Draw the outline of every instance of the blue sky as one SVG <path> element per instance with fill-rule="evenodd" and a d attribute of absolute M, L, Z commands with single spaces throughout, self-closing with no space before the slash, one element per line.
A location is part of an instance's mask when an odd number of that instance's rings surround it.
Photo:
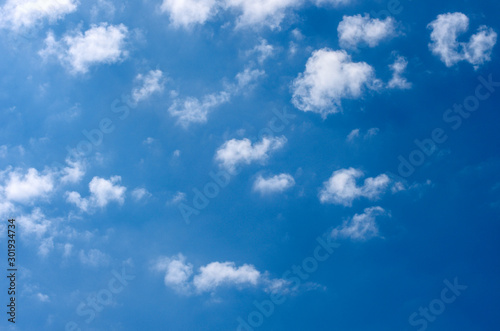
<path fill-rule="evenodd" d="M 17 219 L 17 312 L 15 325 L 2 318 L 1 330 L 492 330 L 498 329 L 500 176 L 499 137 L 500 70 L 497 44 L 499 3 L 484 1 L 238 0 L 168 0 L 146 1 L 6 0 L 0 4 L 0 85 L 0 182 L 1 246 L 7 247 L 7 218 Z"/>

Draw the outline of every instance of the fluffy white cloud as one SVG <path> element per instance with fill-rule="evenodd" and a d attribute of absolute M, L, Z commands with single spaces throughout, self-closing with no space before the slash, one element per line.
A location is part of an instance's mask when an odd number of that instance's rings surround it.
<path fill-rule="evenodd" d="M 384 174 L 382 174 L 374 178 L 372 177 L 366 178 L 363 186 L 358 186 L 356 182 L 357 179 L 363 176 L 363 172 L 357 169 L 351 168 L 346 169 L 341 169 L 333 172 L 332 176 L 323 184 L 323 188 L 320 192 L 319 196 L 321 203 L 327 203 L 340 204 L 346 206 L 351 206 L 353 200 L 363 197 L 373 200 L 376 199 L 385 192 L 388 187 L 390 180 L 388 176 Z"/>
<path fill-rule="evenodd" d="M 265 137 L 259 142 L 253 144 L 249 139 L 245 138 L 240 140 L 234 139 L 227 141 L 217 150 L 215 160 L 219 162 L 220 166 L 231 172 L 235 171 L 237 166 L 241 164 L 249 164 L 253 162 L 264 161 L 268 158 L 270 153 L 283 147 L 287 140 L 284 136 L 280 137 L 273 137 L 269 138 Z"/>
<path fill-rule="evenodd" d="M 302 4 L 302 0 L 256 0 L 252 1 L 244 0 L 226 0 L 226 7 L 240 11 L 241 13 L 237 20 L 237 27 L 252 26 L 268 26 L 271 28 L 278 28 L 286 15 L 287 11 Z"/>
<path fill-rule="evenodd" d="M 275 47 L 267 43 L 267 40 L 263 39 L 262 39 L 259 45 L 255 46 L 252 50 L 248 51 L 247 54 L 258 54 L 258 61 L 261 65 L 268 58 L 274 55 L 275 51 Z"/>
<path fill-rule="evenodd" d="M 336 6 L 345 5 L 349 4 L 353 2 L 353 0 L 313 0 L 313 3 L 317 5 L 317 6 L 330 5 Z"/>
<path fill-rule="evenodd" d="M 54 55 L 63 65 L 68 66 L 73 73 L 86 73 L 91 66 L 103 63 L 111 64 L 119 62 L 128 56 L 128 52 L 125 48 L 128 31 L 127 27 L 122 24 L 118 25 L 109 25 L 105 22 L 98 25 L 92 25 L 91 28 L 83 33 L 76 30 L 70 34 L 66 34 L 60 41 L 56 41 L 54 34 L 50 31 L 45 40 L 45 48 L 38 53 L 44 58 L 47 58 Z"/>
<path fill-rule="evenodd" d="M 219 5 L 217 0 L 163 0 L 160 10 L 169 15 L 171 23 L 174 27 L 182 27 L 186 28 L 191 26 L 194 24 L 203 24 L 217 13 L 217 10 Z"/>
<path fill-rule="evenodd" d="M 406 69 L 408 62 L 404 57 L 398 56 L 395 61 L 390 67 L 393 72 L 393 76 L 389 82 L 387 86 L 388 88 L 409 89 L 412 85 L 401 75 Z"/>
<path fill-rule="evenodd" d="M 17 218 L 17 222 L 24 233 L 28 235 L 34 235 L 39 238 L 43 237 L 50 229 L 52 222 L 48 220 L 39 208 L 35 208 L 30 214 L 26 215 L 22 215 Z"/>
<path fill-rule="evenodd" d="M 137 87 L 132 90 L 132 98 L 135 103 L 142 101 L 148 98 L 155 93 L 163 92 L 164 83 L 163 78 L 163 72 L 159 69 L 150 71 L 145 75 L 139 74 L 136 78 L 137 81 L 141 82 L 141 86 Z"/>
<path fill-rule="evenodd" d="M 54 176 L 50 173 L 43 175 L 39 173 L 36 169 L 30 168 L 25 175 L 18 170 L 10 172 L 9 177 L 4 188 L 6 198 L 11 201 L 24 203 L 32 201 L 35 199 L 46 197 L 54 188 Z"/>
<path fill-rule="evenodd" d="M 339 24 L 337 28 L 340 46 L 346 48 L 355 48 L 361 44 L 365 44 L 372 48 L 376 46 L 383 40 L 393 38 L 396 34 L 396 25 L 395 21 L 391 16 L 383 20 L 371 18 L 367 13 L 363 16 L 359 15 L 352 16 L 344 16 L 342 21 Z"/>
<path fill-rule="evenodd" d="M 94 208 L 98 207 L 102 208 L 111 202 L 117 202 L 119 205 L 124 203 L 126 187 L 118 185 L 122 178 L 119 176 L 112 176 L 109 180 L 95 176 L 89 184 L 90 197 L 86 198 L 82 198 L 78 192 L 66 192 L 67 202 L 75 204 L 80 210 L 90 212 Z"/>
<path fill-rule="evenodd" d="M 283 174 L 276 175 L 269 178 L 263 178 L 260 174 L 257 178 L 254 183 L 253 188 L 256 191 L 258 191 L 264 194 L 267 193 L 271 193 L 282 192 L 294 186 L 295 184 L 295 180 L 291 175 L 283 173 Z"/>
<path fill-rule="evenodd" d="M 224 285 L 244 285 L 244 284 L 256 286 L 261 276 L 260 272 L 252 265 L 245 264 L 237 268 L 234 262 L 212 262 L 205 266 L 200 267 L 200 272 L 194 277 L 193 282 L 196 289 L 201 292 L 212 291 L 218 287 Z"/>
<path fill-rule="evenodd" d="M 265 287 L 275 286 L 276 280 L 271 280 L 256 269 L 253 265 L 245 264 L 238 266 L 233 262 L 212 262 L 204 266 L 200 267 L 195 275 L 193 271 L 193 265 L 186 262 L 186 258 L 181 254 L 170 257 L 161 257 L 153 264 L 153 269 L 160 272 L 165 272 L 164 281 L 165 285 L 182 294 L 201 294 L 205 292 L 213 292 L 218 288 L 224 286 L 254 286 L 261 285 Z"/>
<path fill-rule="evenodd" d="M 442 61 L 449 67 L 461 61 L 468 61 L 477 68 L 483 63 L 491 60 L 491 52 L 497 40 L 497 33 L 492 29 L 485 26 L 481 26 L 476 34 L 473 35 L 467 43 L 463 42 L 458 42 L 458 36 L 467 31 L 469 26 L 469 18 L 462 13 L 457 12 L 455 13 L 448 13 L 440 15 L 432 22 L 428 26 L 432 31 L 430 36 L 431 40 L 429 46 L 433 54 L 439 56 Z"/>
<path fill-rule="evenodd" d="M 340 226 L 334 229 L 331 234 L 333 238 L 349 238 L 353 240 L 364 240 L 368 239 L 372 237 L 378 236 L 378 228 L 375 220 L 377 216 L 388 214 L 382 207 L 374 207 L 366 208 L 362 214 L 356 214 L 350 219 L 346 221 Z"/>
<path fill-rule="evenodd" d="M 305 71 L 296 78 L 293 83 L 293 94 L 292 101 L 297 108 L 303 111 L 311 111 L 319 114 L 325 119 L 328 114 L 340 112 L 341 108 L 341 98 L 357 98 L 361 96 L 364 87 L 375 88 L 380 83 L 375 78 L 373 67 L 364 62 L 352 62 L 351 57 L 343 50 L 335 51 L 325 48 L 315 51 L 307 61 Z"/>
<path fill-rule="evenodd" d="M 52 23 L 62 18 L 66 15 L 77 10 L 78 0 L 7 0 L 5 4 L 0 9 L 0 27 L 11 29 L 15 31 L 32 28 L 43 20 L 47 20 Z"/>
<path fill-rule="evenodd" d="M 63 184 L 68 183 L 78 183 L 82 179 L 85 174 L 85 166 L 82 160 L 74 161 L 70 160 L 72 159 L 67 159 L 66 162 L 68 166 L 62 169 L 61 179 L 60 179 Z"/>

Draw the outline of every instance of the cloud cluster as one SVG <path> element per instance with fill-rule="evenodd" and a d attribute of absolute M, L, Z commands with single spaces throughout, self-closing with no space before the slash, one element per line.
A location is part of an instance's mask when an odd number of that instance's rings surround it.
<path fill-rule="evenodd" d="M 91 212 L 97 208 L 103 208 L 111 202 L 115 202 L 121 205 L 124 203 L 126 187 L 119 185 L 121 181 L 121 176 L 114 176 L 109 179 L 100 178 L 96 176 L 90 181 L 89 186 L 90 196 L 86 198 L 82 198 L 80 194 L 74 191 L 70 192 L 66 192 L 66 198 L 67 202 L 74 204 L 81 210 L 85 212 Z"/>
<path fill-rule="evenodd" d="M 383 174 L 373 178 L 373 177 L 366 178 L 363 185 L 358 186 L 356 180 L 364 175 L 361 170 L 353 168 L 349 168 L 347 169 L 341 169 L 333 172 L 332 176 L 323 184 L 323 188 L 319 194 L 319 198 L 322 203 L 327 203 L 338 204 L 346 206 L 351 206 L 354 200 L 363 197 L 372 200 L 378 199 L 387 189 L 390 183 L 390 179 L 387 175 Z"/>
<path fill-rule="evenodd" d="M 147 74 L 143 75 L 141 74 L 137 75 L 136 80 L 141 83 L 141 85 L 133 89 L 131 94 L 132 98 L 135 103 L 145 100 L 152 96 L 153 94 L 162 92 L 164 87 L 164 76 L 162 70 L 156 69 L 158 70 L 150 70 Z"/>
<path fill-rule="evenodd" d="M 340 46 L 344 48 L 355 48 L 359 45 L 367 44 L 370 47 L 375 47 L 383 40 L 390 39 L 396 35 L 396 25 L 395 20 L 391 17 L 381 20 L 377 18 L 371 18 L 367 13 L 363 16 L 359 15 L 351 16 L 344 16 L 337 28 Z"/>
<path fill-rule="evenodd" d="M 457 40 L 459 36 L 467 31 L 469 27 L 469 18 L 462 13 L 457 12 L 455 13 L 448 13 L 437 16 L 436 20 L 432 21 L 428 26 L 431 30 L 431 42 L 429 46 L 433 54 L 437 55 L 449 67 L 450 67 L 461 61 L 467 61 L 477 68 L 484 63 L 491 60 L 491 52 L 497 40 L 497 34 L 494 30 L 483 25 L 479 28 L 477 33 L 471 36 L 468 42 L 460 42 Z"/>
<path fill-rule="evenodd" d="M 259 286 L 265 289 L 272 289 L 276 290 L 276 279 L 270 280 L 266 273 L 263 273 L 257 270 L 254 265 L 246 264 L 238 266 L 233 262 L 228 261 L 224 262 L 212 262 L 202 266 L 194 273 L 193 264 L 186 262 L 185 256 L 180 254 L 170 257 L 161 257 L 153 264 L 153 269 L 159 272 L 165 273 L 164 280 L 165 285 L 179 293 L 189 295 L 193 294 L 212 293 L 222 287 L 235 287 L 239 288 L 248 287 L 255 287 Z"/>
<path fill-rule="evenodd" d="M 307 61 L 305 71 L 296 78 L 293 83 L 293 93 L 292 102 L 299 110 L 319 113 L 324 119 L 329 114 L 336 113 L 341 111 L 341 100 L 345 98 L 354 99 L 360 97 L 365 88 L 373 89 L 380 85 L 380 81 L 375 78 L 374 69 L 368 64 L 364 62 L 353 62 L 350 55 L 343 50 L 335 51 L 327 48 L 323 48 L 314 52 Z"/>
<path fill-rule="evenodd" d="M 230 172 L 234 172 L 237 166 L 243 164 L 247 165 L 256 162 L 262 162 L 268 159 L 270 153 L 283 147 L 287 140 L 284 136 L 280 137 L 265 137 L 260 141 L 252 144 L 250 140 L 246 138 L 240 140 L 234 139 L 227 141 L 217 150 L 215 158 L 219 165 Z"/>
<path fill-rule="evenodd" d="M 78 0 L 7 0 L 5 4 L 0 9 L 0 27 L 10 29 L 14 31 L 19 31 L 23 29 L 30 29 L 41 23 L 43 20 L 47 20 L 52 23 L 62 18 L 66 15 L 77 10 Z"/>
<path fill-rule="evenodd" d="M 110 25 L 106 23 L 102 23 L 98 25 L 93 25 L 83 33 L 78 30 L 68 33 L 59 41 L 56 40 L 53 32 L 49 32 L 45 40 L 45 48 L 38 53 L 45 59 L 55 56 L 61 64 L 68 67 L 73 74 L 86 73 L 91 66 L 104 63 L 110 64 L 120 62 L 128 56 L 128 52 L 125 48 L 128 35 L 128 28 L 122 24 L 118 25 Z"/>

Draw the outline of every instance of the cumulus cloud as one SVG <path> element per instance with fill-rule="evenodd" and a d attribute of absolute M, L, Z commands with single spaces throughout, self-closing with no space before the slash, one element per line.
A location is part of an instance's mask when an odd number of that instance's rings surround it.
<path fill-rule="evenodd" d="M 497 34 L 494 30 L 483 25 L 479 28 L 477 33 L 471 36 L 468 42 L 460 42 L 457 40 L 459 36 L 467 31 L 469 27 L 469 18 L 462 13 L 457 12 L 455 13 L 448 13 L 437 16 L 436 20 L 432 21 L 428 26 L 431 30 L 431 41 L 429 46 L 433 54 L 437 55 L 449 67 L 450 67 L 461 61 L 467 61 L 477 68 L 484 63 L 491 60 L 491 52 L 497 40 Z"/>
<path fill-rule="evenodd" d="M 125 48 L 128 31 L 127 27 L 122 24 L 118 25 L 110 25 L 106 23 L 102 23 L 98 25 L 92 25 L 91 28 L 83 33 L 77 30 L 65 35 L 61 40 L 57 41 L 54 36 L 53 32 L 49 32 L 45 40 L 45 48 L 38 53 L 44 58 L 55 57 L 64 65 L 68 67 L 72 73 L 86 73 L 91 66 L 103 63 L 111 64 L 119 62 L 128 56 L 128 52 Z"/>
<path fill-rule="evenodd" d="M 96 207 L 103 208 L 111 202 L 116 202 L 120 205 L 124 203 L 126 187 L 118 185 L 122 178 L 119 176 L 112 176 L 109 180 L 95 176 L 89 184 L 90 197 L 86 198 L 82 198 L 78 192 L 66 192 L 66 198 L 67 202 L 75 204 L 80 209 L 83 211 L 90 212 Z"/>
<path fill-rule="evenodd" d="M 305 71 L 296 78 L 293 83 L 293 93 L 292 102 L 299 109 L 303 111 L 311 111 L 319 114 L 325 119 L 329 114 L 341 111 L 341 99 L 346 98 L 354 99 L 360 97 L 365 87 L 374 88 L 380 83 L 375 77 L 374 70 L 371 66 L 364 62 L 353 62 L 350 56 L 343 50 L 335 51 L 325 48 L 313 52 L 312 56 L 307 60 Z"/>
<path fill-rule="evenodd" d="M 83 161 L 79 160 L 74 161 L 70 159 L 67 159 L 66 162 L 68 166 L 62 169 L 61 179 L 60 179 L 63 184 L 68 183 L 77 183 L 81 181 L 81 180 L 85 174 L 85 166 Z"/>
<path fill-rule="evenodd" d="M 26 203 L 36 199 L 45 197 L 54 190 L 54 177 L 52 173 L 50 173 L 43 175 L 39 173 L 36 169 L 30 168 L 25 174 L 20 171 L 22 170 L 17 170 L 10 172 L 4 188 L 6 198 L 11 201 Z"/>
<path fill-rule="evenodd" d="M 374 178 L 372 177 L 366 178 L 362 186 L 357 185 L 356 180 L 364 175 L 362 171 L 352 168 L 342 169 L 333 172 L 332 176 L 323 185 L 323 189 L 320 191 L 319 196 L 321 203 L 327 203 L 338 204 L 346 206 L 351 206 L 353 201 L 358 198 L 363 197 L 373 200 L 378 199 L 388 188 L 390 181 L 389 176 L 382 174 Z"/>
<path fill-rule="evenodd" d="M 373 237 L 378 236 L 378 227 L 376 223 L 376 217 L 382 215 L 387 215 L 386 211 L 378 206 L 374 207 L 366 208 L 362 214 L 355 214 L 351 219 L 347 220 L 340 226 L 334 229 L 331 234 L 333 238 L 349 238 L 353 240 L 366 240 Z"/>
<path fill-rule="evenodd" d="M 258 56 L 258 63 L 262 65 L 264 61 L 268 58 L 273 56 L 275 53 L 275 47 L 269 44 L 268 44 L 267 40 L 263 39 L 262 39 L 259 45 L 255 46 L 252 50 L 248 51 L 247 54 L 257 54 Z"/>
<path fill-rule="evenodd" d="M 390 67 L 393 73 L 392 79 L 388 82 L 387 87 L 393 89 L 397 88 L 398 89 L 409 89 L 412 85 L 402 75 L 406 69 L 408 62 L 403 56 L 398 56 L 395 61 Z"/>
<path fill-rule="evenodd" d="M 294 178 L 289 174 L 284 173 L 267 178 L 263 178 L 260 174 L 257 178 L 254 183 L 253 188 L 254 190 L 259 192 L 263 194 L 270 193 L 275 193 L 282 192 L 294 186 L 295 182 Z"/>
<path fill-rule="evenodd" d="M 200 267 L 195 274 L 192 264 L 187 262 L 185 256 L 180 254 L 170 257 L 161 257 L 154 262 L 153 270 L 164 273 L 164 284 L 179 293 L 189 295 L 193 294 L 212 293 L 221 287 L 256 287 L 260 286 L 265 290 L 278 291 L 289 285 L 285 280 L 279 279 L 270 279 L 266 273 L 262 273 L 250 264 L 245 264 L 238 266 L 233 262 L 228 261 L 224 262 L 212 262 Z"/>
<path fill-rule="evenodd" d="M 154 94 L 162 92 L 164 86 L 163 72 L 159 69 L 150 71 L 145 75 L 140 74 L 136 76 L 136 80 L 141 83 L 141 87 L 137 87 L 132 90 L 132 98 L 135 103 L 145 100 Z"/>
<path fill-rule="evenodd" d="M 32 28 L 43 21 L 46 20 L 52 23 L 63 18 L 66 15 L 77 10 L 78 0 L 7 0 L 4 5 L 0 9 L 0 27 L 9 29 L 16 31 Z"/>
<path fill-rule="evenodd" d="M 280 25 L 288 11 L 301 5 L 302 1 L 298 0 L 256 0 L 252 1 L 242 0 L 226 0 L 226 6 L 231 9 L 241 12 L 241 14 L 237 20 L 237 28 L 249 26 L 268 26 L 273 29 L 279 28 Z"/>
<path fill-rule="evenodd" d="M 393 38 L 396 34 L 396 21 L 391 17 L 387 17 L 386 19 L 382 20 L 375 18 L 371 18 L 367 13 L 363 16 L 359 15 L 351 16 L 344 16 L 342 21 L 339 24 L 337 28 L 340 46 L 346 48 L 356 48 L 358 45 L 363 44 L 373 47 L 377 46 L 382 40 Z"/>
<path fill-rule="evenodd" d="M 169 15 L 171 23 L 174 27 L 180 27 L 187 28 L 195 24 L 203 24 L 217 13 L 219 5 L 218 0 L 164 0 L 160 8 L 161 12 L 166 13 Z"/>
<path fill-rule="evenodd" d="M 270 153 L 283 147 L 287 140 L 284 136 L 275 138 L 275 137 L 269 138 L 265 137 L 259 142 L 253 144 L 249 139 L 245 138 L 240 140 L 234 139 L 227 141 L 217 150 L 215 158 L 219 165 L 230 172 L 234 172 L 239 164 L 250 164 L 254 162 L 262 162 L 268 159 Z"/>

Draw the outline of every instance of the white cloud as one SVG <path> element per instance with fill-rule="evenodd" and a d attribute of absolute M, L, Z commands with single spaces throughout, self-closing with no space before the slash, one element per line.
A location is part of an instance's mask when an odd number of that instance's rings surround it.
<path fill-rule="evenodd" d="M 325 119 L 328 114 L 340 112 L 341 108 L 341 99 L 346 98 L 357 98 L 361 96 L 364 87 L 375 88 L 379 81 L 375 79 L 373 67 L 364 62 L 352 62 L 351 57 L 343 50 L 335 51 L 325 48 L 314 52 L 307 62 L 305 71 L 296 78 L 293 83 L 293 96 L 292 101 L 297 108 L 303 111 L 311 111 L 319 114 Z"/>
<path fill-rule="evenodd" d="M 161 258 L 155 263 L 154 269 L 158 271 L 165 272 L 164 282 L 166 286 L 170 287 L 179 292 L 188 293 L 190 289 L 189 279 L 193 273 L 193 268 L 192 264 L 186 264 L 186 258 L 181 254 L 179 254 L 170 258 L 166 257 Z"/>
<path fill-rule="evenodd" d="M 80 209 L 83 211 L 90 212 L 94 208 L 98 207 L 102 208 L 111 202 L 116 202 L 120 205 L 124 203 L 126 187 L 118 185 L 122 178 L 119 176 L 113 176 L 108 180 L 95 176 L 89 184 L 90 196 L 87 198 L 82 198 L 78 192 L 66 192 L 67 202 L 75 204 Z"/>
<path fill-rule="evenodd" d="M 48 220 L 39 208 L 35 208 L 29 215 L 22 215 L 17 218 L 17 222 L 22 230 L 22 232 L 28 235 L 34 235 L 39 238 L 43 237 L 50 229 L 52 222 Z"/>
<path fill-rule="evenodd" d="M 195 24 L 203 24 L 217 13 L 218 7 L 218 0 L 163 0 L 160 10 L 169 15 L 171 23 L 174 27 L 180 27 L 187 28 Z"/>
<path fill-rule="evenodd" d="M 393 72 L 393 75 L 387 86 L 389 88 L 407 89 L 411 88 L 412 84 L 407 81 L 406 78 L 402 77 L 402 74 L 406 69 L 408 62 L 403 56 L 398 56 L 395 61 L 390 67 Z"/>
<path fill-rule="evenodd" d="M 331 234 L 333 238 L 349 238 L 353 240 L 364 240 L 368 239 L 372 237 L 378 236 L 378 229 L 377 225 L 375 221 L 377 216 L 384 215 L 388 213 L 382 208 L 377 206 L 364 209 L 364 213 L 360 214 L 356 214 L 350 219 L 346 221 L 340 226 L 334 229 Z"/>
<path fill-rule="evenodd" d="M 51 252 L 54 247 L 53 237 L 46 237 L 41 241 L 38 252 L 38 255 L 45 257 Z"/>
<path fill-rule="evenodd" d="M 252 265 L 245 264 L 237 268 L 234 262 L 212 262 L 205 266 L 200 267 L 200 272 L 194 277 L 193 282 L 196 289 L 201 292 L 212 291 L 220 286 L 227 285 L 251 285 L 256 286 L 261 276 L 260 272 Z"/>
<path fill-rule="evenodd" d="M 225 91 L 204 96 L 201 101 L 197 98 L 189 97 L 182 100 L 176 99 L 168 110 L 170 115 L 177 118 L 177 123 L 184 127 L 188 126 L 192 123 L 206 123 L 208 114 L 212 109 L 230 101 L 230 94 Z"/>
<path fill-rule="evenodd" d="M 33 27 L 45 20 L 47 20 L 51 23 L 63 18 L 66 15 L 77 10 L 78 0 L 7 0 L 5 4 L 0 9 L 0 27 L 18 31 L 22 29 L 28 29 Z"/>
<path fill-rule="evenodd" d="M 148 98 L 155 93 L 159 93 L 163 91 L 164 84 L 163 77 L 163 71 L 156 69 L 158 70 L 153 70 L 149 71 L 145 76 L 141 74 L 137 75 L 136 80 L 142 83 L 142 86 L 134 88 L 132 91 L 132 98 L 135 103 L 142 101 Z"/>
<path fill-rule="evenodd" d="M 240 11 L 241 11 L 241 15 L 237 18 L 237 27 L 252 26 L 268 26 L 273 29 L 279 28 L 280 25 L 284 18 L 287 11 L 302 4 L 302 0 L 256 0 L 252 1 L 244 0 L 226 0 L 226 7 Z"/>
<path fill-rule="evenodd" d="M 438 55 L 448 68 L 461 61 L 467 61 L 477 68 L 483 63 L 491 60 L 491 53 L 497 39 L 497 33 L 492 29 L 485 26 L 481 26 L 476 34 L 473 35 L 467 43 L 463 42 L 458 42 L 457 37 L 467 31 L 469 27 L 469 18 L 462 13 L 457 12 L 455 13 L 448 13 L 440 15 L 432 22 L 427 26 L 432 30 L 431 35 L 431 42 L 429 46 L 433 54 Z"/>
<path fill-rule="evenodd" d="M 83 161 L 73 161 L 67 158 L 66 163 L 70 166 L 63 168 L 62 173 L 61 181 L 63 184 L 68 183 L 79 183 L 85 174 L 85 167 Z"/>
<path fill-rule="evenodd" d="M 173 205 L 186 200 L 186 194 L 183 192 L 179 192 L 181 191 L 177 192 L 176 193 L 168 202 L 167 200 L 167 204 Z"/>
<path fill-rule="evenodd" d="M 125 42 L 128 35 L 128 28 L 122 24 L 118 25 L 110 25 L 106 23 L 102 23 L 98 25 L 92 25 L 91 28 L 83 33 L 77 30 L 70 34 L 66 34 L 60 41 L 56 41 L 53 33 L 49 32 L 45 41 L 45 48 L 38 53 L 44 58 L 55 56 L 63 65 L 68 66 L 73 73 L 86 73 L 91 66 L 103 63 L 111 64 L 119 62 L 128 56 L 128 52 L 125 48 L 126 44 Z"/>
<path fill-rule="evenodd" d="M 200 99 L 195 97 L 179 98 L 174 99 L 173 103 L 168 110 L 170 115 L 177 118 L 177 124 L 178 124 L 186 128 L 193 123 L 206 123 L 208 114 L 215 108 L 230 101 L 233 96 L 243 91 L 248 90 L 248 87 L 264 74 L 264 71 L 255 69 L 245 68 L 244 71 L 238 73 L 235 77 L 235 83 L 226 85 L 224 90 L 219 92 L 206 95 Z"/>
<path fill-rule="evenodd" d="M 366 178 L 363 186 L 358 186 L 356 182 L 357 179 L 363 176 L 363 172 L 357 169 L 351 168 L 347 169 L 341 169 L 333 172 L 332 176 L 323 184 L 323 188 L 320 192 L 319 196 L 321 203 L 327 203 L 340 204 L 346 206 L 351 206 L 353 200 L 363 197 L 373 200 L 378 199 L 386 190 L 390 181 L 389 176 L 382 174 L 374 178 L 372 177 Z"/>
<path fill-rule="evenodd" d="M 79 255 L 80 262 L 85 265 L 87 265 L 93 267 L 104 266 L 108 265 L 109 261 L 109 256 L 97 249 L 92 249 L 86 252 L 84 250 L 80 250 Z"/>
<path fill-rule="evenodd" d="M 150 192 L 149 192 L 144 188 L 135 188 L 131 193 L 132 196 L 135 201 L 139 201 L 143 199 L 146 199 L 152 196 Z"/>
<path fill-rule="evenodd" d="M 352 16 L 344 16 L 342 21 L 339 24 L 337 28 L 340 46 L 344 48 L 355 48 L 361 44 L 365 44 L 372 48 L 376 46 L 383 40 L 393 38 L 396 34 L 396 25 L 395 21 L 391 16 L 383 20 L 371 18 L 367 13 L 363 16 L 359 15 Z"/>
<path fill-rule="evenodd" d="M 193 272 L 193 264 L 186 262 L 185 255 L 178 254 L 171 257 L 161 257 L 154 262 L 152 269 L 159 272 L 165 273 L 164 280 L 165 285 L 182 294 L 188 295 L 197 294 L 199 295 L 208 292 L 212 293 L 221 287 L 260 287 L 266 291 L 288 293 L 290 282 L 283 279 L 270 279 L 267 272 L 263 273 L 259 271 L 251 264 L 245 264 L 238 266 L 233 262 L 228 261 L 224 262 L 212 262 L 200 267 L 196 273 Z"/>
<path fill-rule="evenodd" d="M 284 136 L 276 138 L 275 137 L 269 138 L 265 137 L 259 142 L 253 144 L 249 139 L 245 138 L 240 140 L 234 139 L 227 141 L 217 150 L 215 160 L 219 162 L 220 166 L 231 172 L 235 171 L 237 166 L 241 164 L 249 164 L 258 161 L 266 161 L 270 153 L 283 147 L 287 140 Z"/>
<path fill-rule="evenodd" d="M 353 2 L 353 0 L 313 0 L 314 4 L 318 5 L 316 6 L 331 5 L 336 6 L 345 5 L 349 4 Z"/>
<path fill-rule="evenodd" d="M 360 133 L 360 129 L 353 129 L 348 135 L 346 138 L 346 141 L 351 142 L 356 138 L 359 137 Z"/>
<path fill-rule="evenodd" d="M 263 39 L 262 39 L 259 45 L 255 46 L 252 50 L 248 51 L 247 54 L 258 54 L 258 63 L 262 65 L 264 61 L 268 58 L 273 56 L 275 53 L 275 47 L 267 43 L 267 40 Z"/>
<path fill-rule="evenodd" d="M 283 174 L 276 175 L 269 178 L 263 178 L 260 174 L 257 178 L 254 183 L 253 188 L 256 191 L 258 191 L 264 194 L 267 193 L 271 193 L 282 192 L 294 186 L 295 184 L 295 180 L 291 175 L 283 173 Z"/>
<path fill-rule="evenodd" d="M 8 200 L 24 203 L 32 201 L 35 199 L 46 197 L 54 188 L 54 182 L 53 175 L 49 173 L 50 174 L 41 175 L 35 168 L 29 168 L 26 174 L 23 174 L 18 170 L 10 172 L 5 188 L 5 195 Z"/>

